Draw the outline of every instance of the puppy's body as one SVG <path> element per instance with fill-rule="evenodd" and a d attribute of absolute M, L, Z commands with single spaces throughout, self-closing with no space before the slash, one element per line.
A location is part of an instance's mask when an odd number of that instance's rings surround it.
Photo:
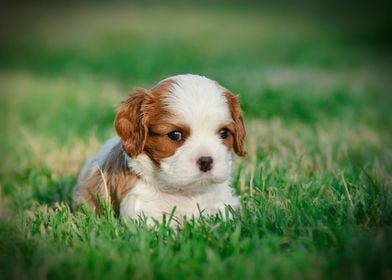
<path fill-rule="evenodd" d="M 118 214 L 123 217 L 137 217 L 141 215 L 161 220 L 162 214 L 170 214 L 175 206 L 175 217 L 197 217 L 201 214 L 213 214 L 224 211 L 225 204 L 237 210 L 240 203 L 229 186 L 231 174 L 233 149 L 240 156 L 244 155 L 243 143 L 245 134 L 242 118 L 237 100 L 231 93 L 215 82 L 204 77 L 193 75 L 180 75 L 165 80 L 149 91 L 139 89 L 124 102 L 117 113 L 115 124 L 119 137 L 111 138 L 94 157 L 88 160 L 81 172 L 73 197 L 75 206 L 83 202 L 96 209 L 98 198 L 110 201 Z"/>

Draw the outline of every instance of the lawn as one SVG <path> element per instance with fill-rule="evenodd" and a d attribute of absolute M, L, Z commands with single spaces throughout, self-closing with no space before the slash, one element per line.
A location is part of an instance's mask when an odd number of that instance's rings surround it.
<path fill-rule="evenodd" d="M 370 278 L 392 279 L 392 145 L 391 124 L 392 55 L 390 29 L 382 12 L 372 18 L 372 11 L 363 11 L 361 16 L 354 13 L 334 13 L 319 8 L 307 13 L 299 7 L 236 5 L 144 5 L 108 4 L 89 5 L 13 6 L 1 10 L 0 49 L 0 217 L 0 273 L 2 279 L 197 279 L 288 279 Z M 247 157 L 237 161 L 233 185 L 241 199 L 242 210 L 229 222 L 218 216 L 195 221 L 190 219 L 180 230 L 162 224 L 150 229 L 140 220 L 119 220 L 107 206 L 99 217 L 88 211 L 72 213 L 69 206 L 72 189 L 84 160 L 95 152 L 103 142 L 114 134 L 113 121 L 116 107 L 135 86 L 151 87 L 161 79 L 178 73 L 198 73 L 214 79 L 240 96 L 247 129 Z"/>

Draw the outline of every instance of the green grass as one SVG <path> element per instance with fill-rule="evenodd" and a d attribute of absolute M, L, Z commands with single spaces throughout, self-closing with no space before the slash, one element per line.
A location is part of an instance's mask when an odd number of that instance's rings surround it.
<path fill-rule="evenodd" d="M 390 78 L 391 70 L 390 36 L 380 41 L 377 31 L 385 30 L 373 21 L 340 21 L 336 18 L 303 13 L 299 10 L 239 7 L 134 6 L 96 5 L 11 8 L 12 17 L 1 17 L 10 27 L 1 29 L 0 60 L 0 124 L 3 132 L 0 141 L 0 273 L 4 279 L 58 278 L 63 279 L 151 278 L 174 279 L 214 278 L 242 279 L 367 278 L 386 279 L 392 276 L 392 189 L 391 181 L 392 159 Z M 198 221 L 190 220 L 179 230 L 162 224 L 150 229 L 142 222 L 116 219 L 108 207 L 99 218 L 87 210 L 71 214 L 69 207 L 71 191 L 84 160 L 95 152 L 106 139 L 114 134 L 113 121 L 116 106 L 135 86 L 152 87 L 158 80 L 174 74 L 188 72 L 202 74 L 215 79 L 240 95 L 248 134 L 246 145 L 248 156 L 237 163 L 232 184 L 241 199 L 242 210 L 229 222 L 218 216 Z"/>

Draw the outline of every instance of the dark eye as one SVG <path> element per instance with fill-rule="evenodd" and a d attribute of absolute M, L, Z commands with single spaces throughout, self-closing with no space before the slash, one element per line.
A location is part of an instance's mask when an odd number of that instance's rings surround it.
<path fill-rule="evenodd" d="M 178 131 L 173 131 L 167 134 L 170 139 L 174 141 L 181 141 L 182 139 L 182 133 Z"/>
<path fill-rule="evenodd" d="M 226 139 L 228 136 L 228 129 L 224 128 L 219 131 L 219 135 L 221 139 Z"/>

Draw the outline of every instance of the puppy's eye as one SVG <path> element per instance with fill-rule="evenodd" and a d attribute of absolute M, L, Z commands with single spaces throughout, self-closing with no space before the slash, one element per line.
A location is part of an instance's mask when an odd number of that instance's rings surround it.
<path fill-rule="evenodd" d="M 228 133 L 229 133 L 228 129 L 224 128 L 220 130 L 219 133 L 219 137 L 222 139 L 226 139 L 228 137 Z"/>
<path fill-rule="evenodd" d="M 173 131 L 167 134 L 170 139 L 174 141 L 181 141 L 182 139 L 182 133 L 178 131 Z"/>

